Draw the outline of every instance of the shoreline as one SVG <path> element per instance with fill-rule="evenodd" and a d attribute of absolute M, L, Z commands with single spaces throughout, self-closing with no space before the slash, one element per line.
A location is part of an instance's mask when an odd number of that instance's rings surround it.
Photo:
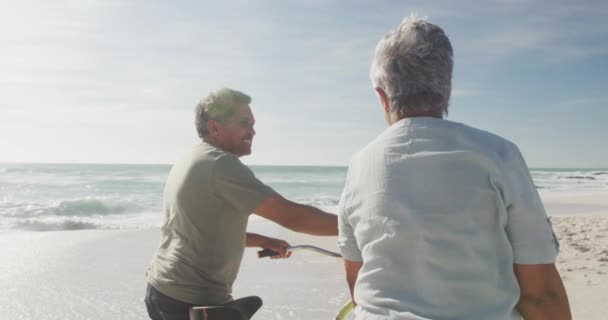
<path fill-rule="evenodd" d="M 0 290 L 6 294 L 0 295 L 0 318 L 13 319 L 147 319 L 144 303 L 145 273 L 159 240 L 159 228 L 143 230 L 86 230 L 38 232 L 32 231 L 0 232 L 0 261 Z M 232 292 L 235 297 L 257 295 L 262 297 L 265 304 L 254 319 L 330 319 L 349 297 L 341 260 L 306 251 L 297 251 L 287 260 L 257 259 L 256 248 L 249 248 L 245 250 L 241 269 Z M 606 313 L 605 294 L 608 290 L 608 208 L 608 196 L 548 197 L 544 194 L 543 199 L 560 243 L 560 253 L 556 264 L 566 287 L 574 319 L 596 320 L 605 319 Z M 248 231 L 284 239 L 292 244 L 312 244 L 337 252 L 336 237 L 315 237 L 294 233 L 266 220 L 251 218 Z M 579 213 L 563 214 L 552 214 L 551 208 L 567 211 L 568 207 L 558 207 L 563 203 L 580 204 Z"/>

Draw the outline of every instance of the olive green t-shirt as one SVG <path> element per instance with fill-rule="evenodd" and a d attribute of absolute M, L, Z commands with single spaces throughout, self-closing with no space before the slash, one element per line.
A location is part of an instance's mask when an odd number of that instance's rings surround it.
<path fill-rule="evenodd" d="M 169 174 L 164 191 L 164 219 L 160 232 L 160 243 L 147 274 L 148 283 L 166 295 L 185 302 L 201 305 L 221 304 L 232 300 L 231 289 L 238 272 L 245 246 L 248 217 L 265 198 L 275 192 L 258 180 L 250 169 L 240 162 L 236 156 L 204 142 L 193 148 L 191 152 L 173 166 Z"/>

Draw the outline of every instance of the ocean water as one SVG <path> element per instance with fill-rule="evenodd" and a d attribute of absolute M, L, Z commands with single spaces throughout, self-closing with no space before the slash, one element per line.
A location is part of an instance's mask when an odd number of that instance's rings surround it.
<path fill-rule="evenodd" d="M 171 165 L 120 165 L 74 164 L 0 164 L 0 231 L 38 231 L 96 229 L 145 229 L 159 226 L 162 218 L 161 208 L 164 183 Z M 330 212 L 335 212 L 346 175 L 346 167 L 264 166 L 251 166 L 258 178 L 272 187 L 288 199 L 322 208 Z M 532 169 L 531 174 L 540 193 L 584 194 L 608 191 L 608 169 Z"/>

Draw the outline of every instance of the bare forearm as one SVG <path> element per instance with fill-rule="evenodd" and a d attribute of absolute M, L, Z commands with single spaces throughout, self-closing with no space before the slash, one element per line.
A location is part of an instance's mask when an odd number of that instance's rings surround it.
<path fill-rule="evenodd" d="M 246 233 L 246 247 L 257 247 L 273 251 L 274 253 L 271 257 L 271 259 L 286 258 L 290 257 L 291 253 L 286 249 L 289 247 L 289 243 L 283 240 L 273 238 L 253 233 Z"/>
<path fill-rule="evenodd" d="M 344 263 L 347 283 L 350 291 L 352 301 L 356 306 L 356 302 L 354 296 L 354 291 L 356 282 L 358 278 L 358 273 L 361 268 L 363 263 L 359 261 L 351 261 L 344 258 Z"/>
<path fill-rule="evenodd" d="M 247 234 L 246 232 L 246 247 L 263 247 L 264 243 L 266 237 L 263 236 L 258 234 L 248 232 Z"/>
<path fill-rule="evenodd" d="M 354 289 L 356 281 L 356 278 L 352 279 L 349 277 L 347 277 L 347 283 L 349 288 L 351 299 L 356 306 L 356 303 L 354 297 Z"/>
<path fill-rule="evenodd" d="M 287 227 L 292 230 L 298 232 L 307 233 L 312 235 L 329 236 L 337 235 L 338 231 L 337 224 L 337 216 L 323 211 L 311 206 L 298 204 L 293 203 L 293 217 Z"/>
<path fill-rule="evenodd" d="M 572 319 L 567 294 L 558 271 L 554 264 L 544 264 L 530 265 L 514 264 L 514 272 L 519 284 L 521 292 L 519 301 L 517 307 L 524 319 L 528 320 L 547 319 L 568 320 Z"/>
<path fill-rule="evenodd" d="M 522 296 L 518 302 L 517 307 L 525 320 L 539 320 L 543 319 L 560 320 L 570 320 L 572 319 L 568 301 L 565 291 L 560 292 L 550 292 L 542 297 L 530 297 Z"/>
<path fill-rule="evenodd" d="M 269 196 L 260 203 L 256 209 L 255 213 L 293 231 L 315 235 L 338 235 L 337 216 L 323 211 L 311 206 L 299 204 L 288 200 L 278 194 L 274 194 Z"/>

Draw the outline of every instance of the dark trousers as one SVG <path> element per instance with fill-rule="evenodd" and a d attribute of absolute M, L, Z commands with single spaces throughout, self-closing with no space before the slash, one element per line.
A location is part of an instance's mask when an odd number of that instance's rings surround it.
<path fill-rule="evenodd" d="M 150 285 L 148 284 L 146 291 L 145 302 L 150 319 L 155 320 L 189 320 L 189 309 L 194 306 L 194 305 L 177 300 L 165 295 Z"/>
<path fill-rule="evenodd" d="M 189 312 L 190 308 L 196 306 L 167 296 L 148 284 L 146 291 L 145 301 L 149 317 L 153 320 L 189 320 Z M 238 299 L 223 305 L 225 307 L 232 309 L 238 310 L 241 315 L 248 319 L 262 306 L 262 301 L 259 297 L 254 296 Z"/>

